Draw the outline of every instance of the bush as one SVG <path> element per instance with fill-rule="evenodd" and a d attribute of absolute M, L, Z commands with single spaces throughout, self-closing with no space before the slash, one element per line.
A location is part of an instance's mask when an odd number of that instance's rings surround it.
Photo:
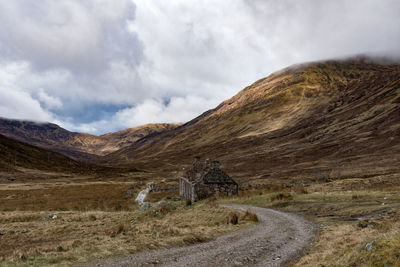
<path fill-rule="evenodd" d="M 293 191 L 298 194 L 308 194 L 308 192 L 306 188 L 302 185 L 296 185 L 292 187 L 292 191 Z"/>
<path fill-rule="evenodd" d="M 247 220 L 255 222 L 258 222 L 259 220 L 256 214 L 251 212 L 248 210 L 247 210 L 243 217 L 243 220 Z"/>
<path fill-rule="evenodd" d="M 275 195 L 270 198 L 271 201 L 276 201 L 289 200 L 293 200 L 293 196 L 289 193 L 279 193 Z"/>
<path fill-rule="evenodd" d="M 227 219 L 227 224 L 231 224 L 235 225 L 238 224 L 238 214 L 236 212 L 232 212 L 228 214 Z"/>
<path fill-rule="evenodd" d="M 105 234 L 111 237 L 114 237 L 121 233 L 125 231 L 125 227 L 124 224 L 119 224 L 119 225 L 110 229 L 106 229 L 105 232 Z"/>

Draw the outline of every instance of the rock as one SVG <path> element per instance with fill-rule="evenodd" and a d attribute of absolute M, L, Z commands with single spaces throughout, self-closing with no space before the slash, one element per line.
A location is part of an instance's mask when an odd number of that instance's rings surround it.
<path fill-rule="evenodd" d="M 141 211 L 145 211 L 154 207 L 153 206 L 151 203 L 147 202 L 144 202 L 140 205 L 139 210 Z"/>
<path fill-rule="evenodd" d="M 278 256 L 274 258 L 273 261 L 276 261 L 281 259 L 281 256 Z"/>
<path fill-rule="evenodd" d="M 361 222 L 359 222 L 358 225 L 358 227 L 363 228 L 367 228 L 368 226 L 368 224 Z"/>
<path fill-rule="evenodd" d="M 51 214 L 47 216 L 51 219 L 56 219 L 58 216 L 55 214 Z"/>
<path fill-rule="evenodd" d="M 166 204 L 168 203 L 164 200 L 160 200 L 162 201 L 157 202 L 157 206 L 160 207 L 161 207 Z"/>
<path fill-rule="evenodd" d="M 365 248 L 368 252 L 369 251 L 373 248 L 373 243 L 376 241 L 374 240 L 366 244 Z"/>

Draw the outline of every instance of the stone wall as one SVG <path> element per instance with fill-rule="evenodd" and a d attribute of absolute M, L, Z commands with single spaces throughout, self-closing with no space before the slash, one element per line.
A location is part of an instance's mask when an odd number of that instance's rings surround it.
<path fill-rule="evenodd" d="M 231 196 L 232 195 L 237 195 L 238 191 L 238 185 L 236 184 L 195 184 L 194 187 L 194 191 L 196 194 L 196 199 L 194 200 L 199 200 L 207 198 L 217 193 L 220 194 Z"/>
<path fill-rule="evenodd" d="M 179 186 L 177 185 L 173 185 L 171 186 L 155 186 L 150 190 L 153 192 L 168 192 L 175 191 L 179 189 Z"/>
<path fill-rule="evenodd" d="M 231 184 L 211 183 L 213 184 L 195 183 L 190 181 L 184 177 L 179 177 L 179 188 L 180 196 L 184 197 L 185 199 L 189 199 L 193 202 L 207 198 L 217 193 L 230 196 L 238 194 L 238 184 Z"/>

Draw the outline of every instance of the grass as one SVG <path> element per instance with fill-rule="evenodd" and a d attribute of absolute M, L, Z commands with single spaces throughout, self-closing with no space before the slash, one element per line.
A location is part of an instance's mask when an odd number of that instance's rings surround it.
<path fill-rule="evenodd" d="M 137 193 L 145 186 L 145 182 L 108 181 L 98 182 L 65 180 L 48 183 L 4 184 L 0 190 L 0 266 L 37 266 L 56 265 L 67 266 L 99 258 L 174 245 L 185 245 L 205 241 L 225 233 L 256 223 L 259 218 L 250 212 L 237 213 L 238 224 L 226 224 L 231 210 L 218 207 L 217 203 L 238 203 L 271 208 L 301 214 L 319 225 L 319 234 L 310 250 L 294 266 L 399 266 L 400 252 L 400 187 L 392 184 L 382 183 L 371 178 L 339 180 L 324 184 L 316 184 L 308 186 L 266 185 L 251 185 L 241 188 L 237 197 L 213 197 L 201 202 L 188 204 L 183 201 L 173 201 L 175 192 L 159 192 L 149 194 L 147 200 L 155 203 L 165 199 L 165 205 L 145 212 L 139 212 L 133 201 Z M 374 240 L 372 250 L 366 251 L 365 245 Z M 127 196 L 125 192 L 133 191 L 134 195 Z M 54 214 L 58 215 L 54 220 L 48 216 Z"/>
<path fill-rule="evenodd" d="M 245 204 L 271 208 L 300 214 L 319 225 L 319 233 L 310 251 L 293 266 L 400 266 L 400 188 L 380 188 L 380 191 L 369 190 L 349 191 L 333 191 L 325 189 L 339 188 L 335 183 L 344 183 L 339 181 L 323 185 L 301 189 L 287 189 L 280 192 L 269 192 L 246 195 L 228 199 L 221 199 L 220 202 Z M 364 248 L 370 241 L 374 241 L 372 249 L 368 251 Z"/>
<path fill-rule="evenodd" d="M 138 251 L 174 245 L 183 245 L 206 241 L 215 237 L 255 223 L 254 218 L 246 217 L 244 212 L 238 213 L 239 221 L 237 225 L 226 224 L 227 217 L 231 210 L 218 207 L 214 199 L 190 205 L 186 205 L 185 201 L 171 201 L 169 195 L 164 196 L 166 201 L 165 205 L 145 212 L 140 212 L 133 200 L 136 195 L 128 198 L 123 194 L 125 190 L 132 187 L 139 192 L 140 186 L 135 184 L 117 183 L 85 183 L 81 185 L 58 183 L 58 185 L 39 184 L 16 187 L 5 186 L 0 191 L 0 266 L 40 266 L 55 265 L 68 266 L 81 262 L 85 262 L 99 258 L 131 253 Z M 153 199 L 159 199 L 162 194 L 156 194 Z M 58 218 L 52 219 L 50 215 L 56 214 Z"/>

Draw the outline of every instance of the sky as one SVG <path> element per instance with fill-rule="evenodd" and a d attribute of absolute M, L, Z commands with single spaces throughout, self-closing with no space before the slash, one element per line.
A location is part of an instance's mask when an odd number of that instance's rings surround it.
<path fill-rule="evenodd" d="M 168 122 L 186 122 L 233 96 L 246 86 L 275 71 L 293 64 L 325 59 L 340 58 L 361 54 L 371 54 L 394 57 L 400 57 L 400 0 L 394 0 L 172 0 L 168 1 L 162 0 L 0 0 L 0 117 L 57 123 L 68 130 L 96 134 L 102 134 L 149 123 Z"/>

